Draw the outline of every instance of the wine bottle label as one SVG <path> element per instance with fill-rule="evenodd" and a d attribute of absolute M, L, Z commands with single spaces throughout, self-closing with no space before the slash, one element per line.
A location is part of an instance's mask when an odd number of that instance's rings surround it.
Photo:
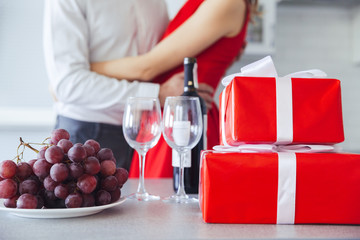
<path fill-rule="evenodd" d="M 179 153 L 175 150 L 173 148 L 172 153 L 172 166 L 175 167 L 180 167 L 180 158 Z M 184 155 L 184 160 L 183 164 L 185 168 L 190 168 L 191 166 L 191 150 L 188 150 Z"/>
<path fill-rule="evenodd" d="M 173 124 L 173 135 L 174 141 L 177 146 L 185 147 L 188 146 L 190 139 L 190 128 L 191 124 L 190 121 L 174 121 Z"/>

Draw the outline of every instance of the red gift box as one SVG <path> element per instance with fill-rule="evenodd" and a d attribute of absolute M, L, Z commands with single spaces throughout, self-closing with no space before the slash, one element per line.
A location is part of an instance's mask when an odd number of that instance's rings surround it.
<path fill-rule="evenodd" d="M 285 94 L 291 94 L 283 98 L 279 98 L 278 92 L 280 88 L 278 85 L 283 80 L 273 77 L 242 77 L 240 76 L 233 79 L 220 95 L 220 128 L 221 144 L 235 146 L 245 143 L 264 143 L 297 144 L 301 143 L 318 144 L 338 143 L 344 141 L 344 137 L 342 113 L 340 81 L 336 79 L 322 78 L 287 78 L 290 82 L 289 88 L 285 89 Z M 281 142 L 281 132 L 287 134 L 291 134 L 291 138 Z M 288 108 L 280 106 L 288 103 Z M 287 120 L 289 126 L 284 128 Z"/>
<path fill-rule="evenodd" d="M 220 153 L 209 151 L 204 151 L 202 157 L 202 163 L 200 180 L 199 199 L 204 221 L 210 223 L 243 223 L 270 224 L 279 223 L 279 191 L 281 191 L 279 184 L 279 166 L 278 153 Z M 298 224 L 316 223 L 329 224 L 360 224 L 360 154 L 320 153 L 295 153 L 296 178 L 294 197 L 294 213 L 293 223 Z M 291 208 L 281 210 L 290 212 Z M 283 186 L 288 187 L 287 182 Z"/>

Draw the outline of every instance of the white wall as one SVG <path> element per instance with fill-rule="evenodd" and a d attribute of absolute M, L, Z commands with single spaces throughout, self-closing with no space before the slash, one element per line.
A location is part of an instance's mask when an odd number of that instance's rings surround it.
<path fill-rule="evenodd" d="M 354 7 L 351 14 L 352 14 L 352 36 L 353 54 L 353 61 L 360 66 L 360 5 L 355 7 Z"/>
<path fill-rule="evenodd" d="M 47 106 L 51 106 L 52 102 L 47 90 L 47 85 L 42 46 L 43 1 L 10 0 L 0 0 L 0 95 L 0 106 L 12 107 Z"/>
<path fill-rule="evenodd" d="M 25 124 L 33 126 L 41 126 L 45 125 L 50 126 L 54 121 L 54 116 L 52 113 L 52 100 L 48 90 L 48 84 L 44 61 L 42 41 L 43 11 L 43 1 L 10 0 L 0 0 L 0 125 L 5 126 L 11 126 Z"/>

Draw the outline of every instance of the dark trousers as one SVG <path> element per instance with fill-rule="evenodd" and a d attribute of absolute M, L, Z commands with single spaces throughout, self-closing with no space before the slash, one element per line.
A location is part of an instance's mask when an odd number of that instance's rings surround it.
<path fill-rule="evenodd" d="M 60 128 L 64 129 L 68 131 L 70 135 L 70 140 L 74 143 L 83 143 L 89 139 L 93 139 L 99 142 L 102 148 L 110 148 L 113 152 L 117 162 L 117 167 L 122 167 L 129 170 L 132 158 L 133 153 L 133 149 L 129 146 L 125 139 L 123 135 L 122 126 L 100 123 L 88 122 L 76 120 L 67 117 L 61 116 L 57 116 L 57 119 L 55 127 L 56 129 Z"/>

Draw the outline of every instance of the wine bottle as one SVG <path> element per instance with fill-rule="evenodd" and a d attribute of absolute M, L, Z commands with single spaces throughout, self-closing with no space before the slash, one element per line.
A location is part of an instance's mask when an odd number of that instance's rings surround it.
<path fill-rule="evenodd" d="M 198 144 L 190 151 L 185 154 L 184 165 L 184 184 L 186 193 L 193 194 L 198 193 L 199 178 L 200 162 L 200 154 L 202 150 L 206 149 L 207 145 L 206 131 L 207 129 L 207 112 L 205 102 L 199 95 L 197 92 L 198 85 L 197 76 L 197 65 L 196 58 L 184 58 L 184 91 L 182 96 L 189 96 L 198 97 L 200 101 L 202 114 L 203 126 L 203 133 L 201 138 Z M 173 160 L 173 186 L 175 191 L 177 191 L 179 184 L 179 156 L 177 152 L 173 150 L 172 156 Z"/>

